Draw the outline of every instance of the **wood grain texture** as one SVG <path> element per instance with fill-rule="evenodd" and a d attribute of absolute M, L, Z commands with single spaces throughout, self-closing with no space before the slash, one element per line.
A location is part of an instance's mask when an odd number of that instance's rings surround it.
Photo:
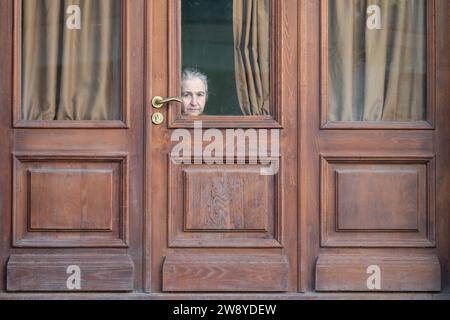
<path fill-rule="evenodd" d="M 271 91 L 274 102 L 274 117 L 226 117 L 198 118 L 203 121 L 203 128 L 217 127 L 226 137 L 224 128 L 283 128 L 280 132 L 281 169 L 276 177 L 275 211 L 277 219 L 272 223 L 268 223 L 268 229 L 273 228 L 272 232 L 262 233 L 258 231 L 245 232 L 241 230 L 230 232 L 223 232 L 219 229 L 205 231 L 185 232 L 184 228 L 181 187 L 183 182 L 180 166 L 172 165 L 167 156 L 174 144 L 168 143 L 175 128 L 183 127 L 193 136 L 193 119 L 181 119 L 179 107 L 175 103 L 161 110 L 168 123 L 156 127 L 149 121 L 154 110 L 148 108 L 146 116 L 147 125 L 146 148 L 147 161 L 146 186 L 146 219 L 152 228 L 146 235 L 151 241 L 147 243 L 146 265 L 151 265 L 152 271 L 147 273 L 146 289 L 150 292 L 159 292 L 163 286 L 160 275 L 164 257 L 179 254 L 185 255 L 202 253 L 209 254 L 227 254 L 231 260 L 236 255 L 253 255 L 273 253 L 287 256 L 289 267 L 288 291 L 297 292 L 297 192 L 297 137 L 298 113 L 297 86 L 298 72 L 297 65 L 299 61 L 297 41 L 298 0 L 271 1 L 274 32 L 271 38 L 274 43 L 271 52 Z M 164 96 L 178 95 L 181 60 L 181 30 L 180 1 L 155 0 L 150 2 L 147 7 L 149 25 L 146 34 L 149 62 L 146 69 L 146 76 L 149 85 L 146 94 L 147 102 L 155 95 Z M 256 147 L 246 145 L 248 151 Z M 251 165 L 246 165 L 248 170 L 254 170 Z"/>
<path fill-rule="evenodd" d="M 435 158 L 432 154 L 428 157 L 361 157 L 331 156 L 321 155 L 321 245 L 327 247 L 434 247 L 436 224 L 434 203 L 435 193 Z"/>
<path fill-rule="evenodd" d="M 336 186 L 337 190 L 336 201 L 337 227 L 338 231 L 353 230 L 371 230 L 375 231 L 392 230 L 402 230 L 417 231 L 419 228 L 418 224 L 419 210 L 424 210 L 424 201 L 427 194 L 425 184 L 421 185 L 423 189 L 419 190 L 419 170 L 398 168 L 386 166 L 370 169 L 356 169 L 348 168 L 336 171 Z M 352 198 L 348 198 L 348 194 L 352 194 Z"/>
<path fill-rule="evenodd" d="M 101 230 L 112 231 L 113 206 L 113 169 L 103 170 L 81 169 L 75 170 L 64 169 L 60 170 L 50 169 L 29 169 L 29 176 L 30 194 L 29 198 L 30 204 L 30 230 Z"/>
<path fill-rule="evenodd" d="M 122 121 L 86 122 L 30 122 L 24 123 L 20 121 L 20 38 L 20 17 L 17 9 L 20 4 L 19 0 L 7 0 L 0 3 L 1 42 L 4 49 L 0 55 L 1 84 L 0 99 L 4 107 L 0 108 L 1 156 L 0 166 L 2 181 L 0 185 L 0 205 L 2 209 L 0 213 L 0 263 L 0 292 L 6 289 L 6 262 L 15 249 L 22 254 L 64 254 L 76 252 L 82 254 L 127 254 L 135 263 L 135 274 L 130 282 L 133 289 L 142 290 L 143 220 L 143 175 L 144 99 L 144 40 L 143 33 L 145 0 L 123 1 L 122 20 L 122 79 Z M 104 222 L 91 220 L 82 227 L 87 229 L 72 231 L 75 220 L 38 222 L 35 227 L 50 227 L 44 231 L 33 229 L 29 220 L 30 190 L 27 176 L 30 170 L 113 170 L 112 201 L 109 205 L 112 209 L 112 231 L 89 228 L 105 228 Z M 104 200 L 96 199 L 93 207 L 88 202 L 78 205 L 96 208 Z M 83 188 L 77 188 L 68 181 L 66 188 L 78 189 L 76 193 L 83 193 Z M 35 200 L 44 198 L 36 190 L 32 196 Z M 59 203 L 57 198 L 54 203 L 47 202 L 48 209 Z M 102 190 L 95 190 L 99 197 L 104 197 Z M 97 181 L 107 189 L 108 183 Z M 20 183 L 20 187 L 14 186 L 14 180 Z M 62 195 L 69 190 L 57 190 Z M 103 215 L 94 209 L 98 217 Z M 93 192 L 84 185 L 85 191 Z"/>
<path fill-rule="evenodd" d="M 172 255 L 165 258 L 163 269 L 163 291 L 170 292 L 282 292 L 288 290 L 289 266 L 285 257 L 273 255 L 242 255 L 238 254 L 230 255 L 220 255 L 204 254 L 202 255 Z"/>
<path fill-rule="evenodd" d="M 8 261 L 7 270 L 7 291 L 12 292 L 65 292 L 70 291 L 93 292 L 99 292 L 132 291 L 134 279 L 134 266 L 130 257 L 126 255 L 104 255 L 100 254 L 96 255 L 42 255 L 34 254 L 32 255 L 12 255 Z M 67 287 L 67 280 L 73 274 L 67 269 L 71 266 L 78 266 L 80 270 L 81 288 L 72 290 Z"/>
<path fill-rule="evenodd" d="M 428 122 L 416 123 L 394 123 L 389 125 L 368 123 L 340 123 L 335 125 L 327 123 L 326 106 L 321 103 L 328 100 L 326 89 L 326 67 L 322 60 L 328 50 L 327 43 L 328 30 L 323 26 L 326 21 L 326 1 L 306 0 L 301 1 L 299 34 L 300 40 L 300 81 L 299 85 L 301 113 L 299 127 L 301 140 L 299 146 L 301 159 L 298 165 L 300 172 L 300 192 L 299 190 L 301 224 L 299 229 L 301 250 L 300 285 L 304 291 L 315 291 L 314 276 L 317 256 L 324 254 L 332 254 L 344 255 L 352 253 L 364 254 L 368 252 L 382 256 L 386 254 L 437 254 L 443 266 L 443 270 L 447 270 L 448 250 L 448 214 L 449 210 L 448 197 L 441 193 L 440 199 L 436 201 L 437 191 L 441 187 L 434 178 L 447 182 L 441 186 L 448 185 L 448 125 L 443 124 L 450 119 L 447 114 L 448 90 L 438 90 L 439 103 L 434 103 L 434 92 L 440 83 L 448 86 L 448 46 L 443 46 L 433 53 L 433 39 L 448 39 L 448 19 L 443 18 L 446 12 L 438 7 L 448 7 L 448 2 L 440 0 L 435 1 L 437 8 L 433 8 L 433 1 L 429 1 L 428 20 L 428 38 L 431 42 L 428 58 L 428 91 Z M 324 213 L 319 220 L 315 217 L 316 213 L 327 211 L 321 186 L 325 185 L 321 171 L 321 155 L 356 159 L 373 158 L 435 158 L 436 172 L 431 165 L 427 171 L 427 179 L 426 194 L 419 195 L 427 204 L 429 213 L 435 212 L 435 217 L 436 237 L 428 228 L 422 229 L 419 242 L 411 239 L 397 244 L 389 243 L 389 237 L 397 238 L 406 236 L 398 232 L 394 234 L 385 233 L 383 240 L 379 238 L 381 233 L 368 231 L 352 234 L 348 232 L 337 232 L 335 225 L 326 230 L 322 229 Z M 348 240 L 335 242 L 330 248 L 323 240 L 328 234 L 334 234 L 341 237 L 348 235 Z M 433 108 L 441 115 L 436 119 L 440 124 L 441 135 L 431 129 L 435 126 Z M 378 237 L 377 244 L 367 240 L 367 237 Z M 340 196 L 349 198 L 344 201 L 352 202 L 352 194 Z M 435 69 L 440 80 L 436 81 L 434 71 Z M 336 190 L 330 187 L 329 194 L 333 194 Z M 337 220 L 330 211 L 330 219 Z M 409 248 L 392 248 L 392 245 Z M 434 66 L 440 60 L 441 67 Z M 447 227 L 444 231 L 442 223 Z M 435 29 L 432 22 L 436 23 Z M 436 202 L 440 203 L 439 209 Z"/>
<path fill-rule="evenodd" d="M 316 271 L 316 291 L 358 291 L 362 292 L 369 291 L 392 292 L 437 292 L 441 290 L 441 269 L 439 261 L 435 255 L 413 254 L 402 254 L 394 255 L 390 254 L 382 255 L 372 255 L 367 253 L 359 255 L 353 254 L 321 254 L 317 262 Z M 367 269 L 371 266 L 378 266 L 380 269 L 380 289 L 369 289 L 367 284 L 368 278 L 373 274 Z"/>
<path fill-rule="evenodd" d="M 272 176 L 261 176 L 260 171 L 263 166 L 259 164 L 232 164 L 214 165 L 205 163 L 199 164 L 180 164 L 178 160 L 169 158 L 169 189 L 172 190 L 169 195 L 169 246 L 187 248 L 191 247 L 216 248 L 281 247 L 280 234 L 277 228 L 282 218 L 278 206 L 279 201 L 276 196 L 280 194 L 280 185 L 279 176 L 282 171 Z"/>
<path fill-rule="evenodd" d="M 12 178 L 12 162 L 10 157 L 13 143 L 13 134 L 11 129 L 12 109 L 12 80 L 12 69 L 13 53 L 12 49 L 13 25 L 13 20 L 12 1 L 0 1 L 0 30 L 0 41 L 3 49 L 0 54 L 0 104 L 2 107 L 0 109 L 0 293 L 4 292 L 6 286 L 5 282 L 6 276 L 6 263 L 11 251 L 12 200 L 12 190 L 11 186 Z"/>
<path fill-rule="evenodd" d="M 15 190 L 13 200 L 13 245 L 20 247 L 127 247 L 129 238 L 128 199 L 127 185 L 129 157 L 127 153 L 105 154 L 97 153 L 85 154 L 61 153 L 56 155 L 31 152 L 13 154 L 14 172 L 13 186 Z"/>
<path fill-rule="evenodd" d="M 185 201 L 185 217 L 186 221 L 185 230 L 208 230 L 237 231 L 242 230 L 267 231 L 269 220 L 273 221 L 274 212 L 273 196 L 275 192 L 273 177 L 261 176 L 259 170 L 252 171 L 245 168 L 241 170 L 223 167 L 223 169 L 211 169 L 211 165 L 205 165 L 203 169 L 188 169 L 184 171 Z"/>
<path fill-rule="evenodd" d="M 442 288 L 444 292 L 450 293 L 450 269 L 449 265 L 450 255 L 450 152 L 450 127 L 449 123 L 450 119 L 450 32 L 450 1 L 440 0 L 436 2 L 436 56 L 436 103 L 437 107 L 436 124 L 436 130 L 434 138 L 437 151 L 436 168 L 437 166 L 436 184 L 437 188 L 436 199 L 437 225 L 437 237 L 439 257 L 443 267 L 442 282 L 446 288 Z"/>
<path fill-rule="evenodd" d="M 434 0 L 436 10 L 428 10 L 429 67 L 428 88 L 429 110 L 427 122 L 380 124 L 353 123 L 334 124 L 326 123 L 326 110 L 320 106 L 326 98 L 325 81 L 322 77 L 325 67 L 321 62 L 327 37 L 322 5 L 318 0 L 273 0 L 271 92 L 277 114 L 273 116 L 248 118 L 216 117 L 205 119 L 205 128 L 281 128 L 282 169 L 274 187 L 280 190 L 275 209 L 281 219 L 273 224 L 278 238 L 256 239 L 273 242 L 260 246 L 223 248 L 208 239 L 172 245 L 170 234 L 169 195 L 176 194 L 178 186 L 170 185 L 168 157 L 171 148 L 170 135 L 174 128 L 193 129 L 192 120 L 180 117 L 175 104 L 162 111 L 169 123 L 159 126 L 152 126 L 150 101 L 154 95 L 171 96 L 179 89 L 180 41 L 178 0 L 125 1 L 123 53 L 126 58 L 123 65 L 124 117 L 122 121 L 57 123 L 21 122 L 18 113 L 20 69 L 20 39 L 17 12 L 13 10 L 19 0 L 0 0 L 0 41 L 3 49 L 0 55 L 0 229 L 0 299 L 295 299 L 449 299 L 450 219 L 450 71 L 450 0 Z M 14 242 L 13 215 L 17 191 L 29 196 L 25 189 L 13 189 L 13 168 L 12 153 L 48 157 L 63 156 L 65 162 L 80 162 L 80 155 L 129 154 L 128 177 L 123 181 L 129 225 L 128 246 L 109 247 L 86 232 L 81 239 L 88 239 L 90 246 L 79 242 L 69 250 L 63 244 L 55 246 L 54 234 L 40 242 L 33 240 L 22 246 Z M 393 249 L 387 240 L 405 236 L 414 227 L 408 214 L 390 221 L 376 220 L 366 212 L 360 217 L 354 210 L 342 223 L 340 234 L 349 234 L 350 245 L 343 243 L 330 247 L 321 246 L 321 155 L 350 159 L 434 159 L 436 169 L 426 171 L 427 191 L 418 195 L 435 215 L 429 226 L 435 225 L 435 242 L 428 245 L 409 239 Z M 94 263 L 89 262 L 89 273 L 94 283 L 105 282 L 110 289 L 118 283 L 132 293 L 100 293 L 93 288 L 92 294 L 55 291 L 48 293 L 6 293 L 8 275 L 6 265 L 11 254 L 36 257 L 39 251 L 39 257 L 64 255 L 95 257 L 109 265 L 105 274 L 99 275 Z M 246 258 L 250 259 L 249 264 L 260 262 L 259 257 L 271 255 L 284 257 L 281 262 L 260 264 L 276 271 L 267 276 L 266 270 L 243 272 L 250 280 L 242 283 L 269 293 L 244 294 L 232 290 L 225 279 L 236 279 Z M 381 282 L 386 291 L 373 293 L 360 288 L 369 275 L 354 267 L 374 261 L 387 267 L 387 282 Z M 129 275 L 118 275 L 116 265 L 104 260 L 111 255 L 129 256 L 134 263 L 134 274 L 127 285 L 124 281 Z M 33 284 L 34 270 L 30 259 L 14 258 L 20 271 L 15 278 Z M 208 277 L 220 279 L 215 283 L 228 290 L 194 294 L 185 290 L 204 290 L 196 279 Z M 318 258 L 327 278 L 326 284 L 335 292 L 316 292 L 316 263 Z M 172 286 L 185 286 L 177 293 L 162 292 L 164 283 L 165 256 L 173 269 L 168 273 Z M 68 275 L 52 265 L 50 278 L 65 282 Z M 345 192 L 340 194 L 343 206 L 339 211 L 349 211 L 353 198 Z M 179 278 L 178 271 L 193 272 L 206 269 L 190 282 L 189 277 Z M 359 189 L 362 207 L 372 207 L 366 193 Z M 372 246 L 365 237 L 372 232 L 379 244 Z M 396 213 L 406 209 L 398 204 L 406 200 L 394 198 Z M 350 176 L 346 189 L 354 182 L 366 185 L 355 176 Z M 49 273 L 38 261 L 36 275 Z M 110 272 L 115 274 L 113 283 L 104 278 Z M 387 231 L 387 238 L 379 242 L 381 230 Z M 399 185 L 412 196 L 413 188 Z M 198 222 L 192 221 L 192 228 L 204 228 Z M 229 221 L 228 228 L 238 228 L 239 224 Z M 281 294 L 270 291 L 275 287 L 282 288 Z M 333 270 L 342 271 L 342 280 L 335 274 Z M 28 222 L 23 221 L 24 232 L 28 232 Z M 441 280 L 438 275 L 438 258 L 441 266 Z M 419 219 L 418 228 L 422 230 L 423 218 Z M 213 230 L 199 229 L 195 233 L 209 232 Z M 214 241 L 224 243 L 216 233 Z M 362 225 L 357 235 L 350 233 Z M 90 248 L 94 242 L 103 248 Z M 347 283 L 354 286 L 341 291 Z M 430 293 L 441 288 L 442 294 Z M 387 189 L 380 194 L 387 199 Z M 220 277 L 221 267 L 227 276 Z M 183 232 L 183 216 L 179 228 Z M 383 183 L 375 184 L 379 191 Z M 421 181 L 417 190 L 424 189 Z M 263 287 L 267 280 L 271 287 Z M 330 182 L 330 193 L 335 193 Z M 286 276 L 279 279 L 278 272 Z M 239 242 L 251 241 L 243 238 Z"/>

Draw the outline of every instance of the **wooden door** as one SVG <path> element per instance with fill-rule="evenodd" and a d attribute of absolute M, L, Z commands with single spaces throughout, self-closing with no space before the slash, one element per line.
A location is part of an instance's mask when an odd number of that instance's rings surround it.
<path fill-rule="evenodd" d="M 0 277 L 3 290 L 10 292 L 126 292 L 142 290 L 142 266 L 139 262 L 142 255 L 143 169 L 142 143 L 144 135 L 143 72 L 143 53 L 144 1 L 106 1 L 64 2 L 25 1 L 1 1 L 0 6 L 3 50 L 0 55 L 1 81 L 2 180 L 1 193 L 1 260 Z"/>
<path fill-rule="evenodd" d="M 298 291 L 297 262 L 297 109 L 297 43 L 296 34 L 298 1 L 259 1 L 254 7 L 231 1 L 172 1 L 156 0 L 148 3 L 147 61 L 146 160 L 146 179 L 147 275 L 146 290 L 154 292 L 292 292 Z M 253 51 L 260 64 L 257 71 L 247 71 L 246 78 L 259 74 L 267 79 L 267 109 L 257 110 L 257 104 L 251 104 L 254 114 L 243 113 L 238 103 L 220 108 L 221 99 L 225 99 L 244 88 L 238 85 L 237 60 L 242 58 L 235 48 L 233 29 L 246 27 L 258 34 L 258 39 L 241 40 L 244 44 L 242 51 Z M 189 94 L 183 86 L 182 72 L 193 67 L 209 77 L 209 96 L 203 116 L 183 114 L 183 104 L 171 102 L 158 109 L 151 107 L 151 101 L 155 96 L 172 97 Z M 244 16 L 260 14 L 260 30 Z M 161 125 L 152 124 L 152 116 L 159 112 L 165 119 Z M 216 150 L 212 153 L 207 152 L 214 141 Z M 228 88 L 225 77 L 233 80 Z M 268 145 L 266 153 L 257 152 Z M 237 17 L 245 18 L 236 26 Z M 265 92 L 260 92 L 258 97 L 264 99 Z"/>
<path fill-rule="evenodd" d="M 448 1 L 399 1 L 396 5 L 389 1 L 361 2 L 301 0 L 301 117 L 300 183 L 301 207 L 300 251 L 306 253 L 301 257 L 303 288 L 324 292 L 437 292 L 448 289 L 448 221 L 449 201 L 448 90 L 449 82 Z M 393 59 L 396 43 L 402 51 L 398 60 Z M 407 112 L 419 101 L 421 113 Z M 399 88 L 396 93 L 391 86 L 396 77 Z M 383 52 L 385 60 L 376 60 L 376 55 Z M 377 92 L 380 82 L 385 91 Z M 395 21 L 403 21 L 401 28 Z M 420 78 L 420 86 L 413 85 Z"/>
<path fill-rule="evenodd" d="M 82 1 L 0 0 L 0 135 L 0 297 L 35 297 L 35 293 L 77 293 L 116 298 L 219 297 L 208 293 L 239 293 L 232 297 L 321 298 L 366 297 L 368 293 L 412 293 L 405 297 L 434 298 L 431 293 L 448 292 L 450 155 L 450 93 L 449 1 L 445 0 L 376 1 L 367 7 L 367 1 L 325 0 L 90 0 Z M 355 61 L 346 41 L 360 39 Z M 409 55 L 414 63 L 399 65 L 400 57 Z M 384 60 L 365 63 L 380 52 Z M 353 98 L 344 100 L 351 86 L 355 88 Z M 405 83 L 398 94 L 391 94 L 398 83 Z M 404 11 L 400 4 L 417 5 Z M 385 294 L 368 297 L 399 297 Z M 380 46 L 372 39 L 384 39 Z"/>

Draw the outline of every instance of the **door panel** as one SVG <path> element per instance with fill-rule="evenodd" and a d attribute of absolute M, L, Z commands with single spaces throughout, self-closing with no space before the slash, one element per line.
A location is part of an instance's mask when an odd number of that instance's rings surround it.
<path fill-rule="evenodd" d="M 14 155 L 14 177 L 13 184 L 14 190 L 13 199 L 14 203 L 13 218 L 13 245 L 20 247 L 129 247 L 129 230 L 126 189 L 128 154 L 104 156 L 99 152 L 89 155 L 69 154 L 54 156 L 28 152 Z"/>
<path fill-rule="evenodd" d="M 2 199 L 12 198 L 12 204 L 2 214 L 2 262 L 7 271 L 5 278 L 6 290 L 15 292 L 62 291 L 116 292 L 141 290 L 142 220 L 142 182 L 143 162 L 142 153 L 143 121 L 143 39 L 142 34 L 144 1 L 83 1 L 75 5 L 66 1 L 15 1 L 3 1 L 1 7 L 2 19 L 7 16 L 1 39 L 8 53 L 1 55 L 2 75 L 13 75 L 14 81 L 2 87 L 2 121 L 9 119 L 10 123 L 3 123 L 1 128 L 9 128 L 10 146 L 2 150 L 2 172 L 11 182 L 12 190 L 2 190 Z M 78 276 L 80 286 L 76 285 Z"/>
<path fill-rule="evenodd" d="M 169 247 L 239 247 L 243 248 L 254 247 L 282 247 L 280 234 L 281 216 L 279 212 L 279 200 L 275 196 L 281 189 L 278 175 L 264 176 L 260 174 L 262 165 L 255 165 L 247 164 L 241 165 L 231 164 L 227 165 L 195 164 L 174 164 L 170 161 L 169 168 L 169 197 L 168 242 Z"/>
<path fill-rule="evenodd" d="M 435 247 L 435 211 L 434 204 L 426 199 L 434 199 L 434 175 L 435 169 L 434 158 L 407 158 L 395 157 L 389 158 L 365 157 L 330 157 L 322 156 L 321 180 L 321 246 L 326 247 L 360 247 L 363 242 L 366 247 Z"/>
<path fill-rule="evenodd" d="M 437 256 L 416 254 L 411 255 L 407 254 L 382 254 L 378 255 L 370 254 L 321 254 L 317 262 L 316 271 L 316 291 L 341 291 L 366 292 L 369 290 L 381 290 L 387 292 L 432 292 L 441 290 L 441 267 Z M 379 280 L 374 279 L 372 280 L 369 276 L 377 273 L 378 271 L 381 275 Z"/>
<path fill-rule="evenodd" d="M 237 5 L 247 2 L 220 1 L 211 5 L 210 1 L 185 2 L 175 1 L 152 1 L 149 9 L 150 24 L 147 42 L 151 62 L 147 71 L 149 89 L 147 97 L 147 185 L 146 200 L 149 207 L 148 216 L 152 225 L 148 243 L 152 243 L 147 260 L 151 265 L 146 288 L 150 291 L 267 292 L 297 291 L 296 206 L 296 109 L 296 60 L 297 41 L 295 35 L 297 19 L 297 1 L 253 1 L 254 7 L 241 8 Z M 234 100 L 236 104 L 231 105 L 239 115 L 220 115 L 223 109 L 213 95 L 206 105 L 204 115 L 184 115 L 182 104 L 170 103 L 160 109 L 150 108 L 153 96 L 179 97 L 187 87 L 181 72 L 188 62 L 204 68 L 211 76 L 208 87 L 216 90 L 215 94 L 224 96 L 230 91 L 243 91 L 242 82 L 236 80 L 229 86 L 229 81 L 220 82 L 220 67 L 214 68 L 214 62 L 220 63 L 227 58 L 211 51 L 197 57 L 189 52 L 199 47 L 195 39 L 208 36 L 208 31 L 201 31 L 212 23 L 216 31 L 229 27 L 231 32 L 215 34 L 211 48 L 223 45 L 223 50 L 230 48 L 233 59 L 233 26 L 222 22 L 231 20 L 209 8 L 222 5 L 233 11 L 234 28 L 241 10 L 262 10 L 267 14 L 261 15 L 271 21 L 270 36 L 270 102 L 274 115 L 265 114 L 256 104 L 251 106 L 262 114 L 249 114 L 242 101 Z M 192 16 L 183 16 L 188 4 L 208 4 L 204 11 L 211 13 L 190 11 Z M 168 120 L 160 125 L 153 124 L 151 118 L 155 112 L 159 112 Z M 211 154 L 206 151 L 213 140 L 208 135 L 214 136 L 219 143 Z M 233 68 L 225 64 L 227 72 L 221 76 L 239 77 Z M 266 175 L 262 174 L 271 164 L 276 163 L 274 174 Z M 264 158 L 259 156 L 259 146 L 267 146 Z M 202 15 L 207 18 L 204 25 L 197 20 Z M 228 128 L 222 130 L 208 131 L 207 128 Z M 285 85 L 281 88 L 276 81 L 281 80 Z M 261 102 L 266 91 L 260 91 Z M 184 152 L 172 152 L 182 147 Z M 264 37 L 260 46 L 267 45 Z M 234 56 L 233 63 L 240 60 Z M 212 60 L 209 65 L 204 59 Z M 278 135 L 280 143 L 277 151 Z"/>
<path fill-rule="evenodd" d="M 7 267 L 7 291 L 12 292 L 69 292 L 73 291 L 88 292 L 126 292 L 133 291 L 134 265 L 129 255 L 113 254 L 78 255 L 70 254 L 19 254 L 10 256 Z M 77 274 L 80 278 L 74 278 Z"/>
<path fill-rule="evenodd" d="M 185 255 L 178 254 L 167 256 L 164 262 L 163 273 L 163 291 L 170 292 L 190 292 L 194 291 L 203 292 L 283 292 L 288 291 L 289 267 L 287 260 L 282 256 L 277 254 L 273 255 L 259 255 L 225 254 L 221 255 L 217 254 L 193 254 Z"/>
<path fill-rule="evenodd" d="M 386 1 L 379 1 L 370 6 L 364 1 L 348 3 L 342 0 L 302 1 L 302 35 L 301 88 L 308 88 L 301 92 L 301 163 L 302 233 L 301 248 L 306 254 L 302 259 L 307 287 L 311 290 L 357 292 L 386 291 L 441 291 L 441 276 L 447 272 L 447 251 L 448 232 L 436 234 L 439 225 L 447 222 L 448 203 L 437 206 L 436 198 L 442 196 L 443 181 L 449 181 L 448 171 L 438 164 L 447 158 L 448 146 L 437 146 L 438 141 L 447 137 L 440 126 L 435 128 L 435 115 L 445 114 L 447 105 L 436 103 L 436 75 L 441 78 L 445 72 L 436 65 L 435 38 L 449 26 L 440 13 L 448 4 L 444 1 L 401 1 L 396 5 Z M 380 26 L 372 28 L 369 22 L 380 17 Z M 338 32 L 345 32 L 346 28 L 353 28 L 353 34 L 337 36 Z M 421 106 L 414 116 L 409 108 L 415 104 Z M 420 58 L 420 62 L 412 63 L 407 56 Z M 320 211 L 320 219 L 315 219 L 310 213 Z M 312 236 L 314 230 L 320 230 L 320 235 Z M 402 27 L 394 25 L 402 18 Z M 384 51 L 386 60 L 379 59 Z M 391 92 L 397 92 L 392 101 Z M 358 43 L 360 35 L 365 40 Z M 440 92 L 442 100 L 445 94 Z"/>

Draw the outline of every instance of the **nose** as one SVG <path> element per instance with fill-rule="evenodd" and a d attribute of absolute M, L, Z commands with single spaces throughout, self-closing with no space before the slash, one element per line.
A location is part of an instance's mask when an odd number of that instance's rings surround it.
<path fill-rule="evenodd" d="M 191 105 L 196 106 L 197 104 L 197 96 L 195 95 L 194 94 L 191 100 Z"/>

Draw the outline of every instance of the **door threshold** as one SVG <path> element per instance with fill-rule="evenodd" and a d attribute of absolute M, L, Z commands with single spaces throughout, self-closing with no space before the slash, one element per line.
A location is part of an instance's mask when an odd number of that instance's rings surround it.
<path fill-rule="evenodd" d="M 0 293 L 0 300 L 168 300 L 166 301 L 175 300 L 238 300 L 307 300 L 450 300 L 450 293 L 348 293 L 297 293 L 275 294 L 247 294 L 241 293 L 231 294 L 205 293 L 206 294 L 169 293 L 81 293 L 10 293 L 12 294 Z"/>

